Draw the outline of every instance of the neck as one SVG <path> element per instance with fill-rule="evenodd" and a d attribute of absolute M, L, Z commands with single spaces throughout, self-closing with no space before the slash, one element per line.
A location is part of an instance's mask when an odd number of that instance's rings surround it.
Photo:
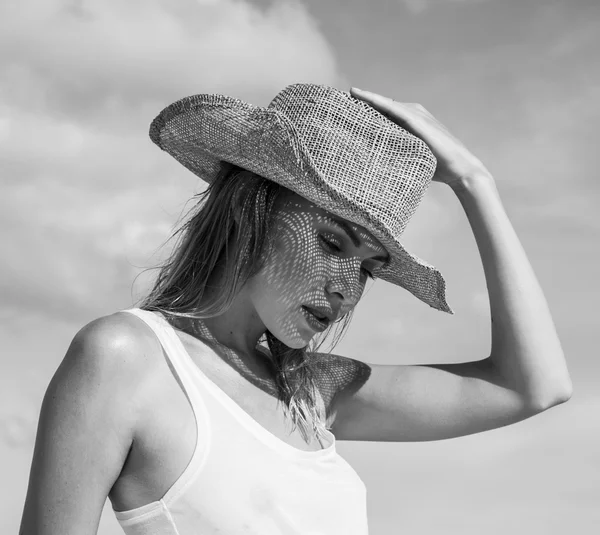
<path fill-rule="evenodd" d="M 210 346 L 222 359 L 244 376 L 248 378 L 252 377 L 258 380 L 265 380 L 272 381 L 275 371 L 270 353 L 267 349 L 258 344 L 258 337 L 253 347 L 240 347 L 230 340 L 236 341 L 235 332 L 231 333 L 235 336 L 229 339 L 218 329 L 222 328 L 222 322 L 212 321 L 221 317 L 196 320 L 185 318 L 173 318 L 172 323 L 175 328 Z"/>

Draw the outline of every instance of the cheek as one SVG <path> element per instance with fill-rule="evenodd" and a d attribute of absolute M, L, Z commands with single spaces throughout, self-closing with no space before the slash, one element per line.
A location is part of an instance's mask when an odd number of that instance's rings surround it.
<path fill-rule="evenodd" d="M 311 254 L 300 247 L 295 241 L 284 238 L 275 244 L 271 256 L 266 260 L 263 268 L 252 283 L 252 298 L 259 314 L 267 327 L 285 340 L 296 328 L 298 322 L 302 321 L 301 317 L 300 305 L 313 301 L 320 279 L 314 266 L 314 259 L 311 259 Z"/>
<path fill-rule="evenodd" d="M 265 280 L 268 284 L 275 285 L 280 292 L 284 293 L 318 286 L 319 282 L 324 282 L 324 275 L 327 267 L 323 253 L 319 249 L 315 239 L 311 236 L 298 236 L 294 234 L 286 233 L 276 240 L 271 258 L 266 263 L 264 272 Z"/>

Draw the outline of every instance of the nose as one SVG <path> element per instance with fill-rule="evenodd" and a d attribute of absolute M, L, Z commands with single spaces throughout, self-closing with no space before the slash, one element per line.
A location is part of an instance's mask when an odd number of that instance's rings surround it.
<path fill-rule="evenodd" d="M 337 294 L 342 302 L 342 306 L 355 306 L 358 302 L 362 294 L 363 289 L 363 285 L 360 279 L 360 260 L 351 264 L 350 266 L 350 262 L 346 262 L 338 268 L 335 276 L 331 278 L 324 287 L 328 294 Z M 357 267 L 352 264 L 357 264 Z"/>

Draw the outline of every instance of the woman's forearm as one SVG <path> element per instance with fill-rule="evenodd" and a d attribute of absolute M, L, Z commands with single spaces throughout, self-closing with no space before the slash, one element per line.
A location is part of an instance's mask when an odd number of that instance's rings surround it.
<path fill-rule="evenodd" d="M 568 400 L 573 389 L 562 348 L 545 297 L 521 244 L 504 209 L 493 179 L 487 175 L 474 177 L 453 188 L 465 211 L 473 231 L 482 261 L 489 295 L 492 324 L 492 337 L 490 361 L 498 374 L 498 380 L 521 394 L 534 405 L 544 408 Z"/>

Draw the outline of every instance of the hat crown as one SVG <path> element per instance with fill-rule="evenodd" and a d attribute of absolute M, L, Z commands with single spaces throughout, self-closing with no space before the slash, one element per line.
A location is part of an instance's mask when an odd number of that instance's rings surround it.
<path fill-rule="evenodd" d="M 391 121 L 365 102 L 354 98 L 347 93 L 327 86 L 311 84 L 296 84 L 284 88 L 268 106 L 283 114 L 292 124 L 303 145 L 309 153 L 315 167 L 329 186 L 350 202 L 361 209 L 366 216 L 385 228 L 394 236 L 400 236 L 422 199 L 435 171 L 436 160 L 430 149 L 423 141 Z"/>

